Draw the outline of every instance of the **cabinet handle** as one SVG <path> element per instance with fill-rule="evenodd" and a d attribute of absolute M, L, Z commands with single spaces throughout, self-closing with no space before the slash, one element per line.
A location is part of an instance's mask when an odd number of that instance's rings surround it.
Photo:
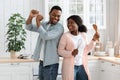
<path fill-rule="evenodd" d="M 112 66 L 115 66 L 115 64 L 112 64 Z"/>
<path fill-rule="evenodd" d="M 104 63 L 104 61 L 101 61 L 101 63 Z"/>
<path fill-rule="evenodd" d="M 11 63 L 11 65 L 19 65 L 19 63 Z"/>
<path fill-rule="evenodd" d="M 104 72 L 104 70 L 101 70 L 101 72 Z"/>

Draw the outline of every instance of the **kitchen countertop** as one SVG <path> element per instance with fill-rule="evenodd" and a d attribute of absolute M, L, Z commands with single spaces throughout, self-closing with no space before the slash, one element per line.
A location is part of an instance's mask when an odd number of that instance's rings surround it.
<path fill-rule="evenodd" d="M 120 66 L 120 58 L 116 57 L 112 57 L 106 56 L 107 57 L 96 56 L 90 56 L 89 55 L 88 60 L 95 60 L 95 59 L 99 60 L 103 60 L 117 64 L 119 64 Z"/>
<path fill-rule="evenodd" d="M 98 59 L 103 60 L 116 64 L 119 64 L 120 66 L 120 58 L 114 57 L 101 57 Z"/>
<path fill-rule="evenodd" d="M 25 59 L 12 59 L 4 57 L 3 57 L 1 58 L 0 59 L 0 63 L 7 63 L 20 62 L 36 62 L 34 60 L 29 58 Z"/>
<path fill-rule="evenodd" d="M 100 58 L 96 56 L 88 56 L 88 60 L 95 60 Z"/>
<path fill-rule="evenodd" d="M 120 64 L 120 58 L 114 57 L 107 57 L 109 56 L 105 57 L 103 57 L 99 56 L 101 57 L 97 56 L 88 56 L 88 60 L 103 60 L 111 62 L 116 64 Z M 0 63 L 7 63 L 20 62 L 36 62 L 34 60 L 29 58 L 25 59 L 12 59 L 4 57 L 1 57 L 0 59 Z M 60 60 L 62 60 L 62 57 L 60 57 Z"/>

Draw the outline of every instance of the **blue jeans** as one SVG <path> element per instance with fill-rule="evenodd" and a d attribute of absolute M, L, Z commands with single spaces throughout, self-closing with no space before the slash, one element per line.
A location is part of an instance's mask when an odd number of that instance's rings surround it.
<path fill-rule="evenodd" d="M 88 80 L 88 77 L 83 66 L 84 65 L 79 65 L 81 66 L 74 66 L 74 80 Z"/>
<path fill-rule="evenodd" d="M 46 66 L 43 66 L 43 62 L 40 62 L 39 67 L 39 79 L 42 80 L 56 80 L 58 72 L 58 68 L 59 64 L 58 63 Z"/>

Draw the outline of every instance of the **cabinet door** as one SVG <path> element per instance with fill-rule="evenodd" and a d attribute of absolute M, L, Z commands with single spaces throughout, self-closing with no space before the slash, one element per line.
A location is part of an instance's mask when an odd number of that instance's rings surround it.
<path fill-rule="evenodd" d="M 11 71 L 12 75 L 12 80 L 32 80 L 32 75 L 33 77 L 32 72 L 32 68 L 24 66 L 14 66 L 12 69 L 12 73 Z"/>
<path fill-rule="evenodd" d="M 7 67 L 0 67 L 0 80 L 11 80 L 11 70 Z"/>
<path fill-rule="evenodd" d="M 120 80 L 120 73 L 116 73 L 118 72 L 114 73 L 113 72 L 113 77 L 114 79 L 112 80 Z"/>
<path fill-rule="evenodd" d="M 58 75 L 57 78 L 57 80 L 62 80 L 62 76 L 60 75 Z"/>
<path fill-rule="evenodd" d="M 63 58 L 60 58 L 59 63 L 58 74 L 59 75 L 63 74 L 62 73 L 61 71 L 62 67 L 62 62 Z"/>
<path fill-rule="evenodd" d="M 33 73 L 33 77 L 34 79 L 32 80 L 38 80 L 39 72 L 39 62 L 34 62 L 32 63 Z"/>
<path fill-rule="evenodd" d="M 111 64 L 109 70 L 111 76 L 111 80 L 120 80 L 120 65 L 119 64 L 111 63 L 109 64 Z"/>
<path fill-rule="evenodd" d="M 9 68 L 10 66 L 10 64 L 0 64 L 0 80 L 11 80 L 11 69 Z"/>
<path fill-rule="evenodd" d="M 110 70 L 110 66 L 111 66 L 110 62 L 104 61 L 105 60 L 100 60 L 100 80 L 111 80 L 112 78 L 112 76 Z"/>
<path fill-rule="evenodd" d="M 63 58 L 61 56 L 59 60 L 59 64 L 58 73 L 57 80 L 62 80 L 62 71 L 61 73 L 62 66 L 62 62 Z"/>
<path fill-rule="evenodd" d="M 99 80 L 99 61 L 97 60 L 89 60 L 88 63 L 89 70 L 91 75 L 92 80 Z"/>
<path fill-rule="evenodd" d="M 100 80 L 120 80 L 120 75 L 119 77 L 120 73 L 120 66 L 117 64 L 105 61 L 101 60 L 100 61 L 100 66 L 101 64 L 100 73 L 101 77 L 100 75 Z"/>
<path fill-rule="evenodd" d="M 107 73 L 109 73 L 105 70 L 100 70 L 100 77 L 99 75 L 100 80 L 110 80 L 109 77 L 108 75 L 107 77 Z"/>
<path fill-rule="evenodd" d="M 4 64 L 0 64 L 0 80 L 33 80 L 32 69 L 33 68 L 29 66 L 31 65 L 24 66 L 26 65 L 22 65 L 19 63 L 2 63 Z"/>

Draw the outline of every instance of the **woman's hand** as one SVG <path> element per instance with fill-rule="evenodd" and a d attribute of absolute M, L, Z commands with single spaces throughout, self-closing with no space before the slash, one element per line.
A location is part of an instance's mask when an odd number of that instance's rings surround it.
<path fill-rule="evenodd" d="M 75 57 L 78 53 L 78 49 L 75 49 L 72 51 L 72 55 Z"/>
<path fill-rule="evenodd" d="M 99 41 L 100 36 L 98 32 L 97 31 L 94 35 L 92 40 L 94 41 L 98 40 Z"/>

